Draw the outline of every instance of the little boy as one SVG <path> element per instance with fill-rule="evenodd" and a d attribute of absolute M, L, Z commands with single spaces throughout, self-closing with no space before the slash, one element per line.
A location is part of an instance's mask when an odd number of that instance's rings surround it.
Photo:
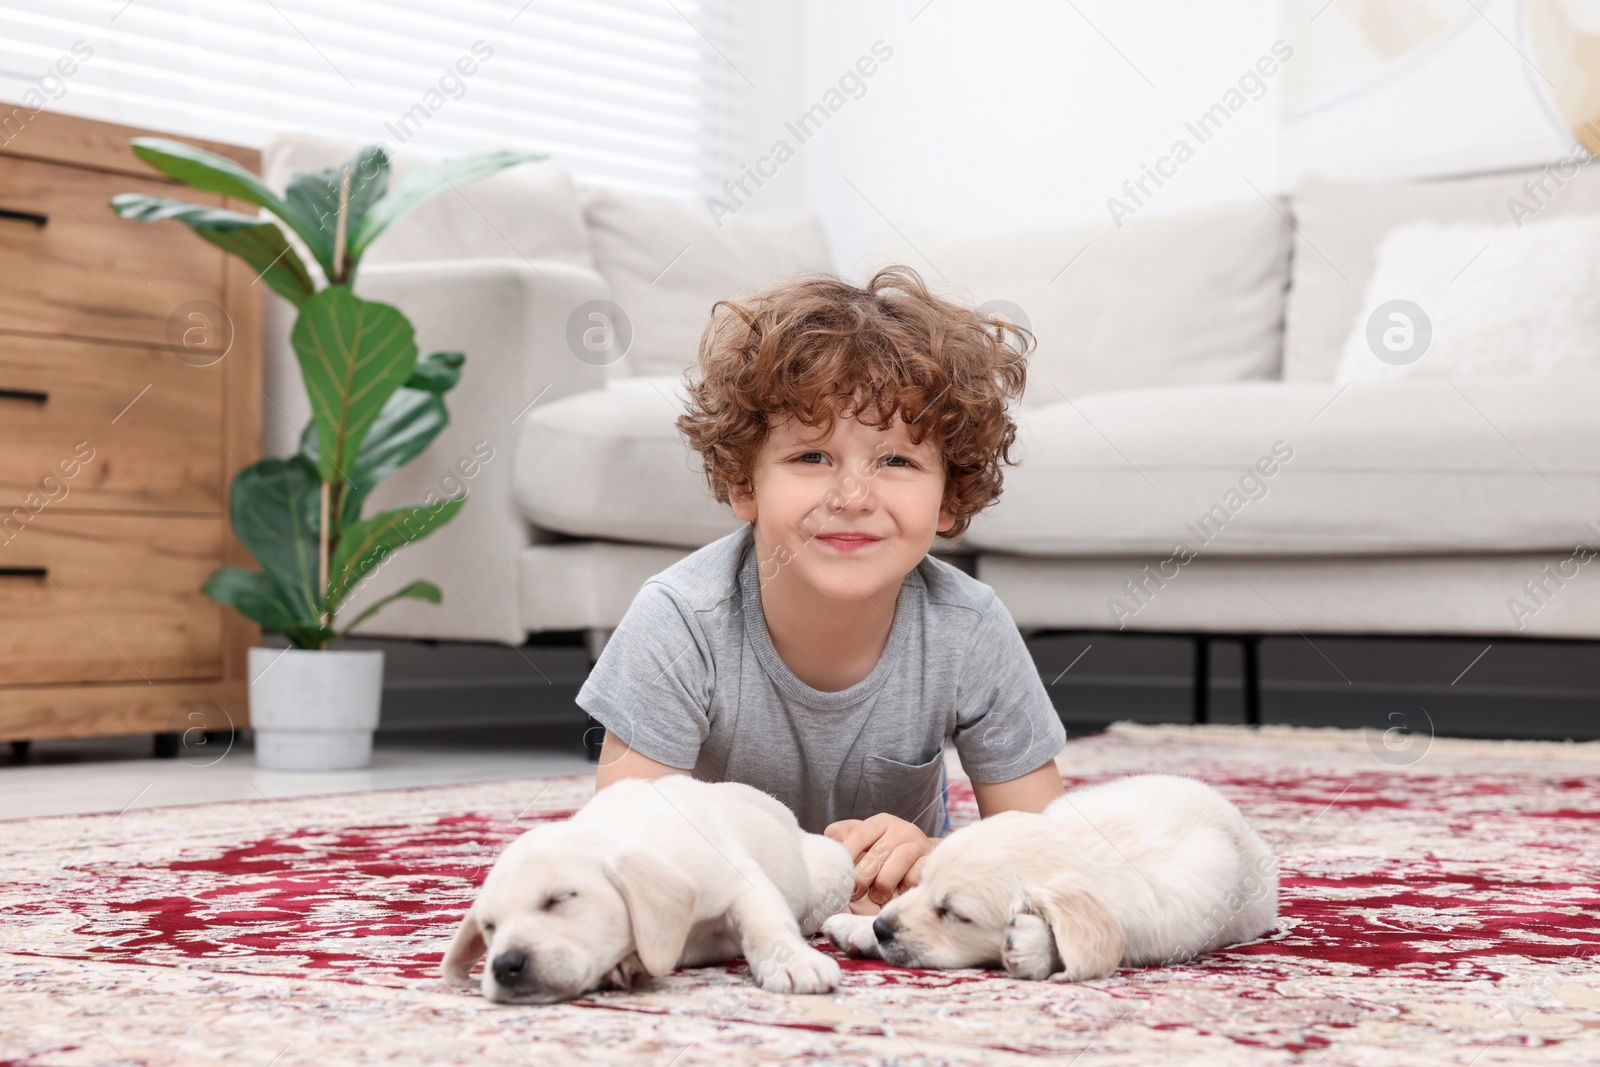
<path fill-rule="evenodd" d="M 746 524 L 646 581 L 578 693 L 577 703 L 606 728 L 595 786 L 674 773 L 753 784 L 785 802 L 805 829 L 842 841 L 856 863 L 855 910 L 869 912 L 919 881 L 922 861 L 948 827 L 942 749 L 952 740 L 984 817 L 1006 810 L 1041 811 L 1062 789 L 1054 760 L 1066 735 L 1011 616 L 990 587 L 928 554 L 936 535 L 957 538 L 977 513 L 997 499 L 1016 433 L 1005 403 L 1023 394 L 1028 336 L 1012 324 L 935 297 L 909 267 L 881 270 L 863 289 L 826 276 L 792 281 L 745 301 L 718 303 L 701 343 L 698 380 L 688 380 L 689 410 L 676 424 L 700 457 L 711 489 Z"/>

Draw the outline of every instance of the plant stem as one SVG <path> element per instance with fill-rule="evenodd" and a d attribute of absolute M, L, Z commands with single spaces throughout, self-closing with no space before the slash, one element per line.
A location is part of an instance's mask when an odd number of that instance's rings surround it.
<path fill-rule="evenodd" d="M 344 166 L 342 170 L 340 198 L 336 221 L 336 230 L 333 254 L 334 274 L 334 282 L 341 284 L 345 283 L 345 251 L 348 209 L 351 178 L 349 166 Z"/>
<path fill-rule="evenodd" d="M 332 510 L 332 484 L 324 479 L 320 487 L 319 563 L 319 582 L 325 607 L 328 595 Z M 349 166 L 342 167 L 339 205 L 336 220 L 336 229 L 333 256 L 334 278 L 330 280 L 336 284 L 344 284 L 346 264 L 345 250 L 351 178 Z M 320 625 L 325 632 L 330 626 L 330 613 L 324 608 L 320 616 Z M 324 637 L 320 647 L 327 648 L 330 641 Z"/>
<path fill-rule="evenodd" d="M 319 586 L 324 605 L 326 605 L 328 593 L 330 552 L 331 483 L 322 480 L 320 488 L 319 559 Z M 320 617 L 320 625 L 326 631 L 329 627 L 330 619 L 328 611 L 322 610 Z M 326 648 L 329 643 L 324 638 L 319 647 Z"/>

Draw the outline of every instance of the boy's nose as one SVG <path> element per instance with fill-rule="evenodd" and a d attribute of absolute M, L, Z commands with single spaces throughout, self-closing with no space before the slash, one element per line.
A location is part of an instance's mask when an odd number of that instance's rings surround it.
<path fill-rule="evenodd" d="M 869 507 L 873 496 L 873 489 L 867 467 L 857 464 L 842 464 L 833 484 L 833 493 L 827 502 L 832 511 L 859 509 Z"/>

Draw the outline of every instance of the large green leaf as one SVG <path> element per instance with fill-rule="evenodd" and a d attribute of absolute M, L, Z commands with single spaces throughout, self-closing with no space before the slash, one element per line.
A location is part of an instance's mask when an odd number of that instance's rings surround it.
<path fill-rule="evenodd" d="M 325 235 L 331 249 L 335 243 L 343 170 L 349 168 L 351 180 L 346 222 L 346 265 L 343 282 L 348 285 L 355 265 L 355 255 L 349 254 L 351 238 L 371 207 L 387 192 L 390 161 L 381 145 L 370 145 L 358 151 L 344 165 L 296 172 L 287 186 L 285 200 L 297 211 L 313 221 Z"/>
<path fill-rule="evenodd" d="M 392 395 L 367 434 L 343 487 L 340 526 L 359 521 L 364 500 L 380 482 L 423 452 L 449 423 L 449 415 L 441 395 L 457 384 L 465 357 L 459 352 L 434 352 L 419 360 L 407 384 Z M 300 454 L 313 464 L 321 466 L 314 422 L 301 435 Z"/>
<path fill-rule="evenodd" d="M 121 217 L 147 222 L 171 219 L 184 223 L 204 239 L 227 252 L 237 255 L 252 267 L 271 288 L 298 306 L 315 292 L 315 284 L 303 262 L 286 240 L 279 226 L 268 219 L 172 199 L 129 193 L 115 196 L 110 204 Z"/>
<path fill-rule="evenodd" d="M 420 580 L 413 582 L 399 591 L 378 600 L 362 612 L 342 631 L 337 634 L 337 639 L 342 639 L 363 622 L 393 601 L 404 598 L 419 599 L 438 605 L 442 600 L 442 593 L 435 584 Z"/>
<path fill-rule="evenodd" d="M 409 388 L 441 394 L 450 390 L 459 382 L 461 370 L 466 358 L 463 353 L 456 351 L 437 351 L 420 358 L 411 376 L 405 384 Z"/>
<path fill-rule="evenodd" d="M 285 613 L 305 624 L 316 625 L 320 615 L 319 576 L 320 482 L 316 468 L 297 455 L 286 459 L 267 458 L 241 470 L 234 478 L 231 494 L 231 517 L 233 529 L 285 601 Z"/>
<path fill-rule="evenodd" d="M 392 396 L 371 428 L 342 487 L 340 526 L 358 522 L 365 499 L 381 481 L 422 453 L 450 420 L 442 399 L 438 395 L 404 387 Z M 320 461 L 314 426 L 309 424 L 301 438 L 300 454 L 315 465 Z"/>
<path fill-rule="evenodd" d="M 344 528 L 330 565 L 329 599 L 330 610 L 335 610 L 355 584 L 381 564 L 389 554 L 432 533 L 452 519 L 466 500 L 464 496 L 428 505 L 415 505 L 389 510 Z"/>
<path fill-rule="evenodd" d="M 418 359 L 411 323 L 395 307 L 360 299 L 344 287 L 332 285 L 305 301 L 291 334 L 310 399 L 318 438 L 318 465 L 323 481 L 347 482 L 367 433 L 393 394 L 410 378 Z"/>
<path fill-rule="evenodd" d="M 242 614 L 266 628 L 283 634 L 301 648 L 319 648 L 332 636 L 331 632 L 320 627 L 316 619 L 303 619 L 296 616 L 288 597 L 263 574 L 238 567 L 229 567 L 216 570 L 200 588 L 204 595 L 235 608 Z"/>
<path fill-rule="evenodd" d="M 433 196 L 457 185 L 473 182 L 520 163 L 544 160 L 547 155 L 503 150 L 448 160 L 412 171 L 367 212 L 360 225 L 351 232 L 349 249 L 352 256 L 359 258 L 378 235 L 400 217 Z"/>
<path fill-rule="evenodd" d="M 315 217 L 280 197 L 255 175 L 230 159 L 179 141 L 156 137 L 137 137 L 130 142 L 135 155 L 159 171 L 198 189 L 244 200 L 271 211 L 285 222 L 305 243 L 328 277 L 332 277 L 332 232 L 323 233 Z"/>

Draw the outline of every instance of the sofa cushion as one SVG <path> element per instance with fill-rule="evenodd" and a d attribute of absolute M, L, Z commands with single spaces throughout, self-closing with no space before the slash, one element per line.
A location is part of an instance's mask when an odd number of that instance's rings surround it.
<path fill-rule="evenodd" d="M 537 527 L 575 536 L 606 538 L 637 543 L 698 548 L 732 531 L 740 525 L 729 507 L 715 501 L 687 444 L 673 423 L 685 409 L 681 381 L 675 376 L 612 379 L 605 389 L 588 391 L 534 407 L 524 416 L 514 475 L 516 497 L 525 517 Z"/>
<path fill-rule="evenodd" d="M 373 244 L 363 260 L 370 263 L 457 259 L 518 257 L 527 260 L 557 260 L 593 269 L 594 259 L 576 188 L 565 170 L 553 162 L 522 164 L 477 182 L 437 194 L 390 226 Z M 356 152 L 363 142 L 335 140 L 304 134 L 276 134 L 262 150 L 263 178 L 269 186 L 281 192 L 295 171 L 340 165 Z M 437 162 L 441 157 L 403 149 L 392 153 L 389 188 L 418 167 Z"/>
<path fill-rule="evenodd" d="M 1533 221 L 1522 227 L 1424 220 L 1395 227 L 1380 243 L 1369 289 L 1344 345 L 1334 381 L 1388 381 L 1403 379 L 1600 373 L 1600 213 Z"/>
<path fill-rule="evenodd" d="M 611 286 L 615 303 L 623 309 L 632 326 L 632 340 L 625 358 L 616 365 L 615 375 L 671 375 L 696 363 L 699 341 L 715 301 L 756 290 L 800 272 L 833 268 L 822 226 L 810 212 L 800 209 L 741 214 L 715 221 L 700 204 L 587 187 L 581 191 L 598 270 Z"/>
<path fill-rule="evenodd" d="M 1356 321 L 1374 268 L 1376 249 L 1386 234 L 1396 226 L 1423 219 L 1501 224 L 1600 211 L 1600 167 L 1581 167 L 1565 178 L 1553 166 L 1545 170 L 1521 170 L 1502 174 L 1413 182 L 1379 183 L 1333 181 L 1312 177 L 1301 181 L 1291 201 L 1295 230 L 1292 281 L 1288 298 L 1284 343 L 1283 378 L 1287 381 L 1332 382 L 1345 339 Z"/>
<path fill-rule="evenodd" d="M 1572 549 L 1585 521 L 1600 522 L 1600 422 L 1591 415 L 1600 401 L 1600 375 L 1554 379 L 1421 380 L 1378 384 L 1257 383 L 1111 392 L 1025 412 L 1019 422 L 1020 466 L 1006 471 L 1003 498 L 974 522 L 965 539 L 979 550 L 1074 556 L 1147 554 L 1155 566 L 1183 542 L 1196 554 L 1368 554 Z"/>
<path fill-rule="evenodd" d="M 1018 307 L 1037 338 L 1023 405 L 1039 406 L 1104 390 L 1268 379 L 1277 377 L 1290 237 L 1283 206 L 1256 200 L 1128 221 L 1121 227 L 1043 227 L 997 236 L 970 239 L 929 232 L 880 233 L 869 260 L 873 268 L 900 261 L 917 268 L 931 287 L 970 303 L 1005 301 Z"/>

